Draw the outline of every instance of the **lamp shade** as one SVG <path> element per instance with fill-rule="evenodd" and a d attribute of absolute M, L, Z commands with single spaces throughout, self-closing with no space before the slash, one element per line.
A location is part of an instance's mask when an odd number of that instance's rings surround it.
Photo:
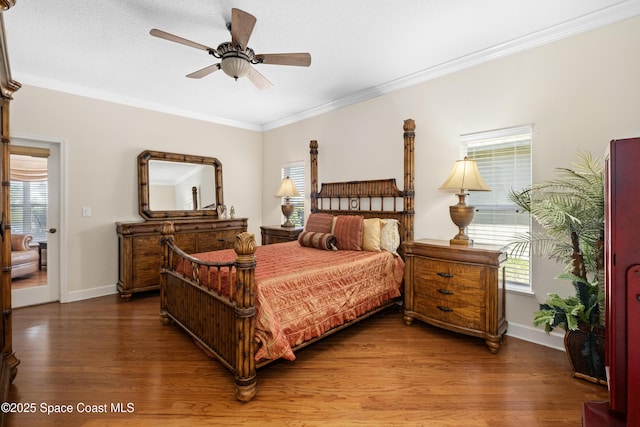
<path fill-rule="evenodd" d="M 224 57 L 221 62 L 221 67 L 225 74 L 234 78 L 237 80 L 239 77 L 243 77 L 248 74 L 250 68 L 250 64 L 248 60 L 240 56 L 233 56 L 229 55 Z"/>
<path fill-rule="evenodd" d="M 463 194 L 466 190 L 477 191 L 490 191 L 490 189 L 483 180 L 480 174 L 475 160 L 470 160 L 466 157 L 462 160 L 457 160 L 450 174 L 443 184 L 438 188 L 441 190 L 459 190 Z"/>
<path fill-rule="evenodd" d="M 282 180 L 280 187 L 275 195 L 277 197 L 295 197 L 300 195 L 293 181 L 289 177 L 287 177 Z"/>

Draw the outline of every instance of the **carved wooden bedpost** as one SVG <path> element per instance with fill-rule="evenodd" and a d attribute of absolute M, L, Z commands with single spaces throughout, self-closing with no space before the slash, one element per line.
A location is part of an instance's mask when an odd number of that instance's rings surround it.
<path fill-rule="evenodd" d="M 404 200 L 404 211 L 408 214 L 403 225 L 403 241 L 408 241 L 413 240 L 414 230 L 414 187 L 415 167 L 414 150 L 415 128 L 415 123 L 413 119 L 406 119 L 403 126 L 404 134 L 404 191 L 405 195 Z"/>
<path fill-rule="evenodd" d="M 314 213 L 318 210 L 318 198 L 317 200 L 318 193 L 318 144 L 317 140 L 310 140 L 310 168 L 311 190 L 310 196 L 311 208 L 311 212 Z"/>
<path fill-rule="evenodd" d="M 236 321 L 235 330 L 237 341 L 235 375 L 235 390 L 236 398 L 244 403 L 250 401 L 256 393 L 256 384 L 255 345 L 254 341 L 255 331 L 255 317 L 256 313 L 255 302 L 255 271 L 256 261 L 255 257 L 256 245 L 254 234 L 244 232 L 236 236 L 234 247 L 236 254 L 236 293 L 235 297 L 236 309 Z"/>
<path fill-rule="evenodd" d="M 171 251 L 168 244 L 173 243 L 174 239 L 173 235 L 175 230 L 173 222 L 168 221 L 163 221 L 161 228 L 161 239 L 162 261 L 160 279 L 160 313 L 161 321 L 165 324 L 171 323 L 166 313 L 165 297 L 167 276 L 165 273 L 166 269 L 170 268 L 172 263 L 171 258 Z"/>

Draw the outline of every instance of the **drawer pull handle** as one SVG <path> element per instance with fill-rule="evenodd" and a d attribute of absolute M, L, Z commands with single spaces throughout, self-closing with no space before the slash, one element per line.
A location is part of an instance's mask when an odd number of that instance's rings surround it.
<path fill-rule="evenodd" d="M 451 312 L 454 310 L 452 309 L 451 308 L 438 305 L 437 308 L 442 311 L 445 312 Z"/>
<path fill-rule="evenodd" d="M 454 275 L 449 273 L 442 272 L 438 272 L 437 275 L 438 275 L 445 278 L 450 278 L 454 277 Z"/>
<path fill-rule="evenodd" d="M 227 240 L 224 238 L 218 238 L 218 242 L 224 242 Z"/>
<path fill-rule="evenodd" d="M 449 290 L 443 289 L 437 289 L 437 293 L 438 292 L 445 295 L 453 295 L 454 292 Z"/>

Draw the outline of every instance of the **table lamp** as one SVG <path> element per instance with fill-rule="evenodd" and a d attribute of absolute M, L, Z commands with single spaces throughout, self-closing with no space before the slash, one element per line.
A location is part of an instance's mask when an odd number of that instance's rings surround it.
<path fill-rule="evenodd" d="M 285 223 L 280 226 L 290 228 L 294 227 L 294 224 L 290 221 L 289 217 L 293 214 L 295 206 L 290 203 L 290 197 L 301 196 L 295 186 L 295 183 L 288 176 L 283 179 L 277 192 L 275 195 L 277 197 L 285 197 L 285 203 L 281 205 L 282 212 L 286 219 Z"/>
<path fill-rule="evenodd" d="M 466 229 L 473 219 L 475 208 L 466 204 L 465 199 L 469 191 L 490 191 L 480 174 L 475 160 L 470 160 L 466 157 L 462 160 L 456 161 L 452 171 L 444 183 L 440 186 L 439 190 L 459 190 L 456 194 L 459 200 L 457 204 L 450 206 L 450 215 L 453 222 L 459 229 L 458 233 L 450 240 L 450 244 L 455 245 L 462 245 L 469 246 L 473 245 L 473 241 L 466 234 Z"/>

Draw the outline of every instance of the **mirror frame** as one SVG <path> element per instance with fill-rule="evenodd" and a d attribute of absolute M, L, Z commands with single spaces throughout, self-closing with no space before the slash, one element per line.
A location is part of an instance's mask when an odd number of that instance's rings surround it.
<path fill-rule="evenodd" d="M 138 191 L 139 213 L 142 217 L 148 220 L 189 218 L 218 217 L 216 209 L 175 210 L 161 211 L 154 211 L 150 209 L 149 178 L 149 161 L 154 160 L 170 161 L 184 163 L 210 165 L 214 167 L 214 172 L 216 205 L 224 203 L 222 173 L 222 164 L 217 158 L 146 150 L 138 155 Z"/>

